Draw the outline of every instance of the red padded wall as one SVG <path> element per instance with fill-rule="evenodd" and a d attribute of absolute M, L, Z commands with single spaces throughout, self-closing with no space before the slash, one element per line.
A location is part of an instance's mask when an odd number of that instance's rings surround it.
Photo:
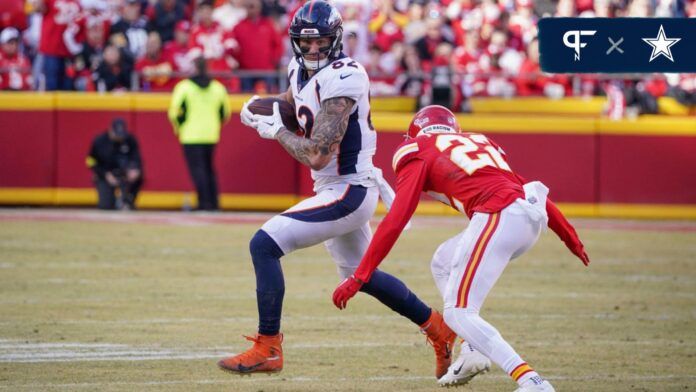
<path fill-rule="evenodd" d="M 696 137 L 678 137 L 601 135 L 599 139 L 599 186 L 601 190 L 599 202 L 604 203 L 663 203 L 696 204 Z"/>
<path fill-rule="evenodd" d="M 56 138 L 54 124 L 54 111 L 1 111 L 0 116 L 0 187 L 51 187 L 55 186 L 54 178 L 56 165 Z"/>
<path fill-rule="evenodd" d="M 143 162 L 144 182 L 144 189 L 148 190 L 171 191 L 177 191 L 192 190 L 193 188 L 180 145 L 173 131 L 165 113 L 159 112 L 143 112 L 135 112 L 134 126 L 133 130 L 137 137 Z"/>
<path fill-rule="evenodd" d="M 696 136 L 673 136 L 542 133 L 497 132 L 489 135 L 503 147 L 514 170 L 530 180 L 539 179 L 550 187 L 552 199 L 562 202 L 591 203 L 627 203 L 696 204 Z M 164 112 L 148 111 L 2 110 L 0 114 L 0 187 L 73 188 L 91 188 L 91 174 L 84 164 L 93 137 L 106 129 L 116 116 L 124 117 L 139 141 L 145 166 L 145 191 L 192 191 L 193 187 L 183 157 L 183 153 Z M 312 194 L 312 183 L 308 169 L 292 159 L 277 142 L 260 139 L 256 133 L 240 124 L 238 115 L 234 114 L 230 122 L 224 127 L 215 160 L 221 192 L 237 194 Z M 403 140 L 403 134 L 394 132 L 379 132 L 378 137 L 378 152 L 374 159 L 375 164 L 383 170 L 386 178 L 393 184 L 394 178 L 391 167 L 392 153 Z"/>

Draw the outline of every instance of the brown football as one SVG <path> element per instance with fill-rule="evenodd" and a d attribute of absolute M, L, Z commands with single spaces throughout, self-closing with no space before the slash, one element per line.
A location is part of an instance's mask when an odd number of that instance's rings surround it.
<path fill-rule="evenodd" d="M 297 121 L 293 105 L 286 101 L 278 98 L 270 97 L 266 98 L 262 98 L 252 102 L 247 108 L 254 114 L 267 115 L 272 115 L 274 102 L 279 102 L 279 110 L 284 124 L 287 129 L 292 132 L 297 132 L 299 129 L 299 125 Z"/>

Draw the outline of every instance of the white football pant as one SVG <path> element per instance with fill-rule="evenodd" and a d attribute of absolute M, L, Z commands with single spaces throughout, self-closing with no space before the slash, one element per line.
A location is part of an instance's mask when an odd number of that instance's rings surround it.
<path fill-rule="evenodd" d="M 501 367 L 516 380 L 528 373 L 536 375 L 504 339 L 496 329 L 479 316 L 479 312 L 487 296 L 509 262 L 522 254 L 532 247 L 547 224 L 546 207 L 547 188 L 538 181 L 525 185 L 526 200 L 519 199 L 498 213 L 474 213 L 468 227 L 460 234 L 448 240 L 437 249 L 432 260 L 431 269 L 437 286 L 443 296 L 444 304 L 444 317 L 449 327 L 479 351 Z"/>
<path fill-rule="evenodd" d="M 314 196 L 304 200 L 280 214 L 273 217 L 263 225 L 262 229 L 271 236 L 286 255 L 294 250 L 309 247 L 323 242 L 336 264 L 341 280 L 349 277 L 358 266 L 372 238 L 372 234 L 369 222 L 377 206 L 379 195 L 377 187 L 367 187 L 345 184 L 334 184 L 323 187 Z"/>

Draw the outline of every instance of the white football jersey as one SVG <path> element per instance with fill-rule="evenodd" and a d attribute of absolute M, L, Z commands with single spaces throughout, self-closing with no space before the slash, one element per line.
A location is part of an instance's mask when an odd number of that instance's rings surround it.
<path fill-rule="evenodd" d="M 288 65 L 288 77 L 295 103 L 296 115 L 305 137 L 310 137 L 314 123 L 322 102 L 330 98 L 347 97 L 356 102 L 348 122 L 347 129 L 339 148 L 339 152 L 326 167 L 318 171 L 312 170 L 311 174 L 315 182 L 315 189 L 325 184 L 337 182 L 362 183 L 360 179 L 373 169 L 372 157 L 376 150 L 376 133 L 370 121 L 369 78 L 363 66 L 349 57 L 341 57 L 328 64 L 308 79 L 294 57 Z"/>

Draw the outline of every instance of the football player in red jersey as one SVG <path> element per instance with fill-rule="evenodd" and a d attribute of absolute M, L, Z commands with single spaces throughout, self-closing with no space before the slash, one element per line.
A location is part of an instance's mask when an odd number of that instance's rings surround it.
<path fill-rule="evenodd" d="M 574 229 L 548 197 L 548 188 L 538 181 L 528 182 L 511 170 L 500 147 L 482 134 L 462 132 L 453 114 L 442 106 L 427 106 L 416 114 L 409 127 L 408 138 L 397 150 L 392 161 L 397 177 L 396 195 L 392 208 L 379 226 L 356 272 L 338 286 L 333 295 L 334 304 L 342 310 L 365 282 L 369 282 L 372 273 L 386 256 L 416 209 L 422 190 L 466 215 L 472 220 L 466 230 L 439 246 L 433 258 L 431 267 L 436 284 L 444 299 L 444 318 L 448 325 L 464 340 L 459 358 L 439 381 L 441 385 L 463 384 L 490 366 L 486 357 L 504 369 L 519 385 L 518 391 L 553 391 L 551 384 L 542 378 L 519 356 L 494 327 L 479 316 L 479 311 L 486 297 L 510 260 L 519 256 L 533 246 L 542 230 L 548 225 L 586 266 L 590 261 Z"/>

